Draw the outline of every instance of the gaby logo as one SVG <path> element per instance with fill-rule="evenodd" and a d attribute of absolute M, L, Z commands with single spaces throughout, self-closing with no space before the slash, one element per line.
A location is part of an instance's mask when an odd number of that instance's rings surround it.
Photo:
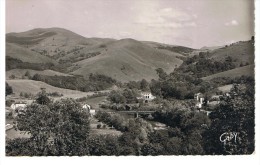
<path fill-rule="evenodd" d="M 237 139 L 238 133 L 236 132 L 226 132 L 222 134 L 221 134 L 220 138 L 219 136 L 220 141 L 224 143 L 224 145 L 228 142 L 229 142 L 233 140 L 234 140 L 235 144 Z"/>

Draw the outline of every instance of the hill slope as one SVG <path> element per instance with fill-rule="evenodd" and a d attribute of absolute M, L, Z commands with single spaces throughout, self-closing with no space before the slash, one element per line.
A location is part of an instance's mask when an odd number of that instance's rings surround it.
<path fill-rule="evenodd" d="M 46 70 L 40 71 L 29 69 L 11 69 L 13 70 L 6 71 L 6 79 L 9 79 L 10 76 L 13 75 L 17 78 L 22 78 L 25 74 L 28 71 L 32 77 L 34 74 L 38 74 L 50 76 L 56 76 L 54 75 L 61 76 L 71 76 L 71 75 L 55 71 L 51 70 Z"/>
<path fill-rule="evenodd" d="M 182 60 L 176 58 L 176 56 L 160 51 L 140 42 L 132 39 L 123 39 L 106 45 L 106 49 L 101 51 L 100 55 L 87 59 L 80 61 L 76 63 L 78 69 L 77 69 L 71 73 L 75 74 L 84 75 L 91 73 L 97 73 L 107 75 L 112 77 L 123 82 L 133 80 L 140 80 L 144 78 L 149 80 L 157 77 L 155 70 L 157 68 L 163 68 L 167 72 L 171 72 L 182 63 Z"/>
<path fill-rule="evenodd" d="M 202 78 L 202 79 L 207 81 L 213 79 L 213 78 L 222 77 L 232 77 L 230 78 L 238 77 L 243 75 L 248 76 L 254 76 L 254 65 L 248 65 L 246 66 L 237 68 L 223 72 L 222 72 L 215 74 L 205 77 Z"/>
<path fill-rule="evenodd" d="M 234 63 L 238 66 L 242 63 L 244 66 L 247 62 L 247 64 L 254 64 L 254 42 L 250 40 L 248 41 L 242 41 L 235 43 L 232 44 L 228 46 L 217 49 L 214 50 L 214 51 L 209 54 L 209 58 L 216 61 L 224 61 L 228 56 L 232 57 Z"/>
<path fill-rule="evenodd" d="M 109 42 L 114 40 L 112 39 L 108 39 L 90 38 L 86 38 L 66 29 L 58 28 L 37 28 L 39 29 L 35 29 L 28 31 L 20 33 L 10 33 L 6 35 L 6 41 L 7 43 L 11 43 L 24 47 L 29 48 L 29 49 L 39 53 L 45 55 L 51 56 L 60 54 L 63 55 L 67 54 L 77 49 L 83 48 L 94 45 L 97 45 Z"/>
<path fill-rule="evenodd" d="M 43 82 L 30 80 L 6 80 L 6 81 L 12 88 L 16 96 L 19 96 L 20 93 L 23 92 L 34 94 L 36 94 L 42 90 L 39 88 L 45 88 L 46 90 L 46 92 L 58 92 L 63 94 L 65 98 L 66 97 L 77 98 L 86 96 L 93 93 L 89 92 L 87 93 L 85 92 L 81 92 L 79 91 L 66 89 L 54 87 Z"/>
<path fill-rule="evenodd" d="M 24 62 L 35 63 L 52 63 L 56 64 L 57 62 L 54 60 L 48 57 L 41 55 L 38 53 L 31 51 L 31 50 L 20 46 L 12 43 L 6 43 L 6 56 L 8 56 L 15 59 L 18 59 Z"/>

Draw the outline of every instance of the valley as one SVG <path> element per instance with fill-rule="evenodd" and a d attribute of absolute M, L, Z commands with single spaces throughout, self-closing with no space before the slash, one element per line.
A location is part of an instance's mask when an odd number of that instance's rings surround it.
<path fill-rule="evenodd" d="M 35 155 L 30 150 L 30 146 L 35 143 L 43 145 L 49 153 L 46 155 L 66 155 L 62 149 L 58 151 L 51 147 L 59 148 L 61 144 L 70 144 L 79 148 L 69 151 L 74 154 L 91 155 L 196 155 L 212 154 L 216 152 L 225 153 L 207 146 L 215 146 L 214 137 L 221 133 L 222 124 L 214 122 L 219 120 L 230 124 L 240 130 L 247 128 L 245 134 L 248 138 L 248 151 L 252 151 L 252 127 L 248 128 L 246 124 L 237 126 L 238 118 L 243 123 L 250 123 L 254 113 L 253 103 L 254 99 L 254 40 L 242 41 L 223 46 L 207 47 L 196 49 L 184 46 L 164 44 L 150 41 L 139 41 L 134 39 L 86 38 L 66 29 L 58 28 L 38 28 L 26 32 L 6 34 L 6 138 L 8 142 L 7 147 L 9 155 Z M 18 150 L 14 147 L 16 143 L 24 147 L 25 151 Z M 37 155 L 45 155 L 46 151 L 37 150 Z M 229 116 L 230 120 L 226 121 L 222 116 Z M 29 131 L 25 136 L 19 132 Z M 34 142 L 29 140 L 34 137 L 38 137 Z M 66 152 L 71 148 L 65 145 Z M 204 143 L 205 139 L 209 139 Z"/>

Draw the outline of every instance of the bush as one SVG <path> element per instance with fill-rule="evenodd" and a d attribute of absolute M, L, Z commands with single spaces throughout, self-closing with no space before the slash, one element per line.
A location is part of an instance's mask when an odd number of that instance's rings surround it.
<path fill-rule="evenodd" d="M 97 129 L 100 129 L 101 128 L 101 124 L 97 124 Z"/>
<path fill-rule="evenodd" d="M 5 87 L 6 93 L 5 94 L 6 96 L 12 94 L 13 92 L 13 90 L 11 86 L 10 87 L 8 83 L 7 82 Z"/>

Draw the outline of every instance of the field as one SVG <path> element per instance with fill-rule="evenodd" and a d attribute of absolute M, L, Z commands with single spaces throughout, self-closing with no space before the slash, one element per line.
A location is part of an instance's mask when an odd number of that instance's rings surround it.
<path fill-rule="evenodd" d="M 94 94 L 94 92 L 82 92 L 74 90 L 59 88 L 49 85 L 43 82 L 31 80 L 24 80 L 20 79 L 22 80 L 6 80 L 6 81 L 13 89 L 14 94 L 15 92 L 15 96 L 19 96 L 20 93 L 23 92 L 34 94 L 36 94 L 42 90 L 39 88 L 45 88 L 46 90 L 46 92 L 56 92 L 61 93 L 65 96 L 62 97 L 73 98 L 86 97 L 86 96 Z"/>
<path fill-rule="evenodd" d="M 94 109 L 98 109 L 99 107 L 99 103 L 100 103 L 105 100 L 106 100 L 106 96 L 100 96 L 102 97 L 88 98 L 86 101 L 87 104 L 92 105 L 90 106 Z"/>
<path fill-rule="evenodd" d="M 232 78 L 242 76 L 242 75 L 249 76 L 254 76 L 254 65 L 249 65 L 247 66 L 241 67 L 230 70 L 223 72 L 222 72 L 215 74 L 205 77 L 202 78 L 202 79 L 207 81 L 213 79 L 213 78 L 222 77 L 228 77 Z"/>
<path fill-rule="evenodd" d="M 228 84 L 230 85 L 226 85 L 224 86 L 218 87 L 219 90 L 223 92 L 230 92 L 230 91 L 233 86 L 232 84 Z"/>

